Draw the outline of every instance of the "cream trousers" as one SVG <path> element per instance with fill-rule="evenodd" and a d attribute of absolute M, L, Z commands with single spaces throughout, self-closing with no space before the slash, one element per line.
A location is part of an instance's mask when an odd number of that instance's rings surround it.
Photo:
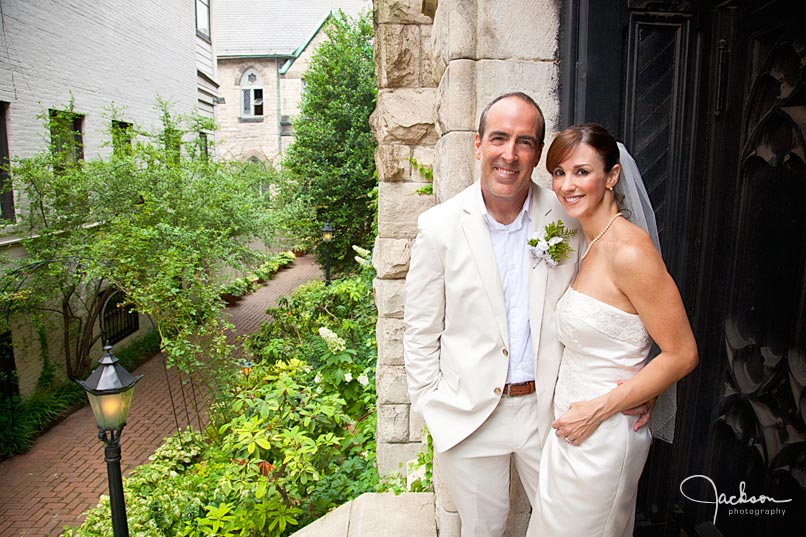
<path fill-rule="evenodd" d="M 500 537 L 504 533 L 509 510 L 510 464 L 514 463 L 530 503 L 534 502 L 537 488 L 541 451 L 538 429 L 537 395 L 533 394 L 517 397 L 502 397 L 498 405 L 491 415 L 473 434 L 449 450 L 435 455 L 439 474 L 457 508 L 462 524 L 462 537 Z"/>

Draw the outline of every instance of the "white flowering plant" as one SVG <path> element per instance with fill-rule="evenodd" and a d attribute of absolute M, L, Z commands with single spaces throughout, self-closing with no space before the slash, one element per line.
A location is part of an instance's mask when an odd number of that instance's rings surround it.
<path fill-rule="evenodd" d="M 332 330 L 326 327 L 319 327 L 318 333 L 328 349 L 319 358 L 315 380 L 318 384 L 329 385 L 337 389 L 347 403 L 348 413 L 353 409 L 365 407 L 370 398 L 374 398 L 375 391 L 374 380 L 374 367 L 363 364 L 356 350 L 348 347 L 346 341 Z"/>
<path fill-rule="evenodd" d="M 573 251 L 569 243 L 569 239 L 577 234 L 577 229 L 566 229 L 562 220 L 548 223 L 543 229 L 536 232 L 532 238 L 527 241 L 527 245 L 529 250 L 535 259 L 534 269 L 540 261 L 544 261 L 551 268 L 555 267 L 564 260 L 568 259 Z"/>

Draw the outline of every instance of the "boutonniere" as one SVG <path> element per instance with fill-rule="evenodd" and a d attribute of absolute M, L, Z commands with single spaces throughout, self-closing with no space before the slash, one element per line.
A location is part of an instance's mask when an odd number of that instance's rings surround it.
<path fill-rule="evenodd" d="M 552 268 L 569 257 L 573 250 L 569 244 L 569 238 L 575 236 L 578 231 L 575 229 L 569 230 L 565 228 L 562 220 L 548 223 L 543 229 L 536 232 L 533 237 L 527 241 L 529 251 L 531 252 L 535 259 L 534 269 L 541 260 L 546 262 L 548 266 Z"/>

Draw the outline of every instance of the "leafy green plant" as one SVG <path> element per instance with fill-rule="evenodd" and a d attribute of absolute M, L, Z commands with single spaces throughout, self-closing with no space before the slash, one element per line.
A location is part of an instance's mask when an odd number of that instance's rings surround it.
<path fill-rule="evenodd" d="M 74 162 L 64 159 L 64 143 L 31 157 L 14 161 L 11 168 L 15 186 L 28 201 L 20 206 L 18 230 L 28 238 L 22 243 L 29 257 L 20 261 L 10 260 L 10 268 L 0 276 L 0 302 L 6 314 L 25 316 L 44 311 L 55 311 L 61 316 L 67 377 L 75 379 L 86 375 L 90 365 L 90 353 L 100 338 L 97 320 L 107 297 L 117 289 L 123 292 L 134 309 L 153 318 L 169 363 L 188 371 L 226 361 L 229 350 L 224 335 L 227 324 L 219 314 L 221 307 L 215 273 L 227 266 L 239 269 L 256 259 L 249 241 L 270 237 L 265 198 L 259 174 L 241 174 L 242 167 L 208 160 L 199 149 L 198 131 L 215 127 L 200 117 L 187 118 L 174 115 L 164 101 L 157 104 L 163 124 L 152 133 L 133 127 L 138 139 L 130 151 L 116 151 L 108 158 Z M 62 119 L 73 113 L 69 105 L 62 115 L 43 118 L 49 127 L 66 123 Z M 53 139 L 70 140 L 61 134 Z M 113 121 L 119 112 L 111 111 Z"/>
<path fill-rule="evenodd" d="M 429 184 L 423 186 L 417 189 L 415 192 L 420 195 L 429 195 L 433 194 L 433 167 L 419 163 L 415 158 L 410 158 L 413 169 L 417 171 Z"/>
<path fill-rule="evenodd" d="M 318 262 L 324 266 L 325 252 L 321 239 L 321 229 L 327 221 L 335 230 L 334 238 L 329 247 L 332 269 L 338 272 L 352 267 L 350 245 L 369 247 L 374 239 L 375 208 L 374 189 L 377 185 L 374 162 L 375 141 L 369 127 L 369 118 L 375 107 L 376 97 L 375 70 L 372 45 L 373 29 L 370 12 L 354 20 L 339 12 L 330 19 L 324 29 L 328 38 L 315 51 L 305 75 L 306 88 L 303 94 L 298 118 L 294 121 L 295 141 L 288 149 L 283 160 L 284 181 L 279 184 L 273 206 L 283 216 L 280 224 L 295 241 L 315 250 Z"/>
<path fill-rule="evenodd" d="M 133 534 L 146 536 L 203 535 L 286 536 L 344 502 L 380 487 L 375 461 L 374 309 L 372 305 L 372 269 L 366 266 L 359 276 L 334 282 L 328 289 L 317 281 L 300 288 L 270 312 L 280 320 L 262 326 L 263 336 L 254 338 L 250 348 L 261 356 L 248 375 L 238 375 L 210 408 L 215 425 L 203 434 L 185 431 L 167 439 L 148 464 L 137 468 L 125 482 L 128 518 Z M 89 512 L 83 525 L 75 530 L 66 529 L 64 535 L 98 536 L 111 534 L 108 499 L 104 498 Z M 265 341 L 291 350 L 268 359 L 260 350 Z M 293 320 L 296 314 L 303 316 L 304 327 Z"/>
<path fill-rule="evenodd" d="M 282 252 L 282 253 L 270 256 L 255 269 L 244 277 L 234 279 L 225 284 L 219 285 L 219 293 L 224 300 L 232 304 L 228 297 L 238 298 L 242 297 L 258 289 L 262 283 L 268 280 L 281 268 L 293 262 L 296 256 L 291 252 Z"/>
<path fill-rule="evenodd" d="M 17 395 L 0 399 L 0 459 L 12 456 L 27 451 L 35 439 L 62 417 L 65 411 L 72 409 L 86 402 L 86 393 L 76 383 L 42 389 L 38 389 L 28 398 L 24 399 Z"/>

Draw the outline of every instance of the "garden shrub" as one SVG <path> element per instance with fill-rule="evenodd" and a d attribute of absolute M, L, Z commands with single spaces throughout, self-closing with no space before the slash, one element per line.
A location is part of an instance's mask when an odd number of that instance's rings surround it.
<path fill-rule="evenodd" d="M 276 321 L 264 325 L 249 342 L 255 364 L 248 375 L 239 375 L 210 409 L 216 424 L 204 433 L 185 431 L 167 439 L 148 464 L 137 468 L 124 484 L 130 530 L 136 536 L 214 535 L 285 536 L 356 496 L 377 489 L 379 480 L 375 463 L 375 317 L 371 291 L 371 272 L 356 277 L 337 281 L 327 288 L 320 282 L 307 283 L 269 312 Z M 64 533 L 83 537 L 111 535 L 108 497 L 90 511 L 82 527 Z M 263 353 L 265 345 L 275 345 L 275 351 Z"/>

